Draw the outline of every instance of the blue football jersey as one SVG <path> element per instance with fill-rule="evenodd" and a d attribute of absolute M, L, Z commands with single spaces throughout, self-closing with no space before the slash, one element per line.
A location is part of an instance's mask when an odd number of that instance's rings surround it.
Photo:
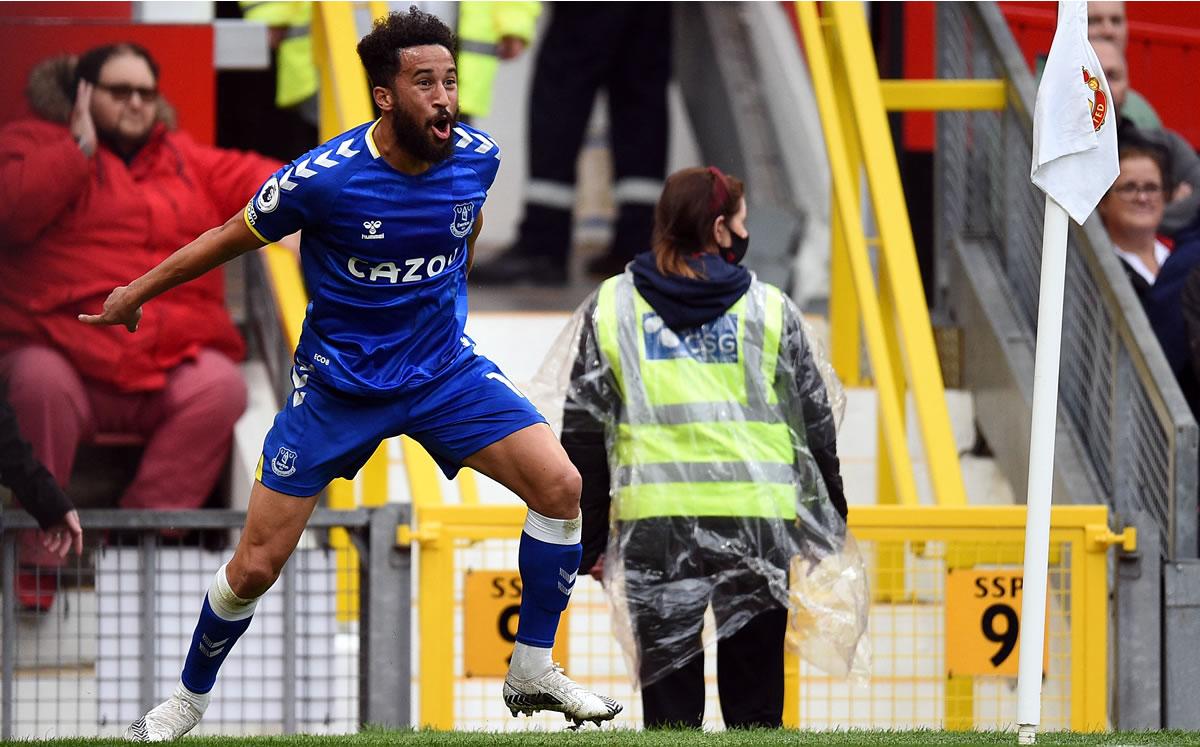
<path fill-rule="evenodd" d="M 396 171 L 381 157 L 371 136 L 379 120 L 341 134 L 281 169 L 266 182 L 244 210 L 245 223 L 264 241 L 274 241 L 301 229 L 301 267 L 310 298 L 296 359 L 319 379 L 342 391 L 363 395 L 383 394 L 428 380 L 454 360 L 467 344 L 463 334 L 467 310 L 466 281 L 467 242 L 499 167 L 499 147 L 486 134 L 460 123 L 451 136 L 456 141 L 453 155 L 416 177 Z"/>

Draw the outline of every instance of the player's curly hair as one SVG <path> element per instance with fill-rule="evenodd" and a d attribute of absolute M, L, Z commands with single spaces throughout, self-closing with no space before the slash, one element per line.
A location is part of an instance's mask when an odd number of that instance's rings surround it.
<path fill-rule="evenodd" d="M 441 45 L 457 56 L 457 40 L 455 34 L 436 16 L 422 11 L 411 5 L 407 13 L 395 11 L 375 20 L 372 30 L 359 41 L 357 51 L 372 86 L 389 87 L 400 68 L 400 50 L 410 47 L 428 45 Z"/>

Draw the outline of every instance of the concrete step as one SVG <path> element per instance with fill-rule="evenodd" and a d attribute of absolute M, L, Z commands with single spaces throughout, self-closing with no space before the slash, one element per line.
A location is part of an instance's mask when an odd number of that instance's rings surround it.
<path fill-rule="evenodd" d="M 838 443 L 848 502 L 852 504 L 873 504 L 877 502 L 876 492 L 878 463 L 878 398 L 874 389 L 849 387 L 846 391 L 847 405 L 839 433 Z M 969 453 L 976 441 L 973 398 L 969 392 L 962 390 L 947 390 L 946 399 L 969 505 L 1011 505 L 1014 501 L 1012 488 L 990 457 L 978 456 Z M 921 503 L 933 505 L 934 498 L 914 403 L 910 395 L 906 403 L 908 444 L 914 467 L 918 493 Z"/>

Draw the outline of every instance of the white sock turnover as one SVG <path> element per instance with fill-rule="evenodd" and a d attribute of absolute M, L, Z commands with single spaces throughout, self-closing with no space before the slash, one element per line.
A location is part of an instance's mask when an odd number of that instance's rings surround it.
<path fill-rule="evenodd" d="M 543 674 L 552 667 L 552 649 L 526 645 L 516 641 L 510 664 L 509 672 L 519 679 L 526 680 Z"/>

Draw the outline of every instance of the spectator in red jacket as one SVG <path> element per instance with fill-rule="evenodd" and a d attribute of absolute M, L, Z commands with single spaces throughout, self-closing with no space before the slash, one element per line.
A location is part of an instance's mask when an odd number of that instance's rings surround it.
<path fill-rule="evenodd" d="M 146 50 L 131 43 L 91 49 L 78 58 L 47 61 L 31 74 L 27 95 L 37 116 L 0 128 L 0 314 L 0 377 L 8 380 L 9 397 L 25 437 L 61 486 L 67 484 L 78 445 L 98 433 L 132 433 L 144 439 L 144 451 L 137 474 L 120 499 L 121 507 L 177 509 L 198 508 L 211 492 L 228 457 L 234 424 L 245 407 L 245 386 L 237 366 L 245 348 L 224 306 L 224 277 L 216 271 L 171 291 L 145 317 L 136 337 L 121 328 L 80 325 L 76 315 L 101 305 L 112 287 L 157 265 L 166 256 L 240 208 L 279 164 L 262 156 L 201 145 L 173 127 L 173 114 L 158 94 L 158 67 Z M 22 562 L 39 566 L 57 565 L 58 556 L 37 551 L 32 539 L 23 547 Z"/>

